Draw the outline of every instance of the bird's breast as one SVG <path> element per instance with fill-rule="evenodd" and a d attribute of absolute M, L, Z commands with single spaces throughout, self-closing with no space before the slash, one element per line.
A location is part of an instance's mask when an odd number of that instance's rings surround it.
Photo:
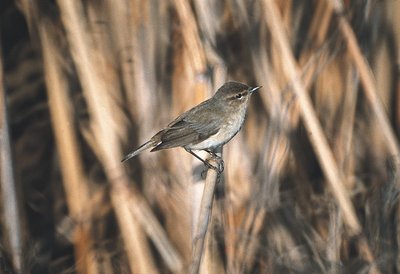
<path fill-rule="evenodd" d="M 193 145 L 187 146 L 187 148 L 195 150 L 213 149 L 222 145 L 228 142 L 238 133 L 242 126 L 245 118 L 245 111 L 241 111 L 232 112 L 221 121 L 219 129 L 217 133 L 213 135 L 201 142 Z"/>

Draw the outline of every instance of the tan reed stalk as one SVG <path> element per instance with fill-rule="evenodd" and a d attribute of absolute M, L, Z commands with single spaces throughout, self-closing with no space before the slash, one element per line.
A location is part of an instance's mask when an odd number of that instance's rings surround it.
<path fill-rule="evenodd" d="M 97 55 L 86 33 L 87 28 L 83 20 L 84 16 L 82 7 L 79 2 L 73 1 L 57 1 L 60 7 L 62 20 L 67 31 L 69 41 L 72 53 L 78 72 L 91 115 L 91 129 L 99 151 L 98 154 L 112 187 L 111 194 L 111 199 L 121 231 L 129 262 L 132 271 L 136 273 L 157 273 L 154 262 L 152 258 L 148 244 L 143 232 L 136 220 L 132 218 L 130 207 L 129 195 L 130 189 L 128 188 L 129 182 L 120 160 L 122 154 L 120 148 L 118 137 L 116 134 L 117 122 L 115 118 L 118 113 L 117 108 L 113 107 L 114 99 L 109 88 L 110 83 L 106 81 L 106 77 L 102 69 L 101 56 Z"/>
<path fill-rule="evenodd" d="M 221 224 L 220 223 L 221 217 L 223 213 L 219 212 L 221 208 L 215 203 L 212 210 L 210 223 L 206 237 L 205 242 L 208 246 L 205 250 L 203 261 L 209 264 L 202 263 L 200 269 L 200 273 L 220 273 L 222 274 L 227 273 L 221 253 L 219 247 L 219 242 L 217 238 L 217 232 L 216 234 L 217 227 L 217 223 Z"/>
<path fill-rule="evenodd" d="M 353 140 L 354 129 L 354 125 L 356 117 L 356 106 L 358 95 L 358 87 L 359 81 L 357 80 L 358 76 L 357 72 L 350 66 L 347 72 L 345 92 L 344 97 L 343 110 L 341 120 L 339 124 L 340 126 L 338 131 L 337 138 L 334 145 L 336 152 L 337 150 L 336 157 L 338 162 L 344 175 L 347 179 L 347 188 L 351 190 L 354 188 L 354 183 L 349 178 L 354 172 L 354 156 L 351 152 Z"/>
<path fill-rule="evenodd" d="M 343 178 L 338 169 L 332 153 L 323 134 L 309 100 L 302 86 L 300 81 L 298 81 L 298 75 L 296 71 L 296 64 L 290 56 L 290 49 L 283 35 L 283 29 L 277 20 L 278 18 L 275 8 L 264 8 L 267 13 L 268 17 L 267 23 L 270 24 L 270 29 L 272 33 L 276 38 L 282 50 L 283 57 L 286 61 L 285 62 L 288 75 L 295 81 L 293 88 L 299 101 L 301 113 L 306 126 L 311 131 L 310 140 L 316 150 L 317 158 L 319 158 L 322 168 L 330 184 L 333 193 L 339 205 L 343 211 L 344 219 L 347 224 L 350 228 L 350 233 L 357 234 L 360 232 L 360 226 L 354 211 L 353 207 L 344 187 Z M 364 238 L 362 248 L 363 252 L 362 253 L 369 262 L 373 263 L 373 257 Z M 378 271 L 373 265 L 371 271 L 378 274 Z M 271 0 L 270 4 L 274 5 Z"/>
<path fill-rule="evenodd" d="M 349 198 L 348 198 L 343 185 L 341 176 L 337 169 L 334 158 L 330 151 L 326 142 L 323 137 L 322 132 L 316 125 L 318 123 L 316 119 L 314 120 L 315 115 L 311 115 L 310 109 L 308 109 L 307 104 L 311 107 L 311 104 L 309 104 L 306 97 L 300 97 L 304 95 L 297 92 L 305 92 L 306 91 L 300 91 L 302 86 L 296 86 L 295 84 L 294 88 L 299 100 L 300 108 L 303 108 L 303 118 L 305 121 L 306 125 L 315 130 L 320 131 L 317 136 L 312 133 L 311 137 L 318 137 L 313 140 L 315 147 L 320 150 L 317 154 L 327 177 L 330 180 L 332 189 L 340 205 L 341 203 L 342 210 L 347 210 L 344 215 L 349 215 L 344 217 L 348 219 L 346 221 L 348 225 L 350 225 L 353 231 L 351 232 L 358 234 L 360 228 Z M 370 253 L 367 245 L 363 245 L 363 250 L 368 253 L 366 258 L 371 262 L 373 261 L 373 257 Z M 295 72 L 295 64 L 293 61 L 293 67 L 289 69 L 293 79 L 297 76 Z M 278 25 L 272 26 L 275 22 L 270 22 L 272 31 L 279 26 Z M 282 33 L 283 29 L 275 32 L 277 36 Z M 274 19 L 270 18 L 266 21 L 271 21 Z M 290 61 L 286 65 L 291 66 Z M 272 16 L 272 11 L 268 14 Z M 288 51 L 285 54 L 290 52 L 287 46 Z M 310 119 L 308 123 L 306 119 Z M 283 43 L 279 45 L 282 47 Z M 285 59 L 289 57 L 286 55 Z M 282 39 L 279 43 L 283 42 Z M 296 88 L 300 88 L 297 91 Z M 306 99 L 303 102 L 302 99 Z M 376 269 L 372 270 L 376 272 Z M 329 159 L 329 161 L 325 160 Z"/>
<path fill-rule="evenodd" d="M 137 125 L 139 142 L 143 141 L 153 134 L 156 127 L 160 125 L 156 119 L 162 120 L 162 112 L 158 103 L 163 101 L 159 94 L 156 76 L 157 65 L 162 65 L 159 54 L 163 47 L 162 40 L 163 28 L 159 29 L 159 23 L 163 21 L 162 16 L 162 5 L 157 9 L 152 1 L 134 1 L 116 3 L 110 0 L 108 4 L 112 25 L 117 37 L 117 51 L 122 53 L 118 55 L 121 64 L 123 81 L 132 117 Z M 171 228 L 168 236 L 156 219 L 147 217 L 148 215 L 154 216 L 150 208 L 145 206 L 144 202 L 136 192 L 135 194 L 136 203 L 132 203 L 132 212 L 154 244 L 170 270 L 176 273 L 182 273 L 185 255 L 190 253 L 185 250 L 185 246 L 179 245 L 181 256 L 172 244 L 174 236 L 180 238 L 179 241 L 187 240 L 186 245 L 189 250 L 189 234 L 182 233 L 185 221 L 176 218 L 170 211 L 162 212 L 167 223 L 172 223 L 174 229 Z M 155 194 L 165 179 L 166 175 L 159 172 L 162 168 L 162 163 L 154 160 L 156 154 L 145 153 L 139 157 L 143 167 L 142 183 L 144 195 L 148 194 L 150 200 L 157 198 L 159 205 L 166 201 L 162 198 Z M 184 176 L 185 172 L 181 172 L 180 162 L 173 168 Z M 179 212 L 185 211 L 185 203 L 180 201 Z M 176 187 L 171 187 L 168 194 L 175 194 Z M 131 10 L 130 16 L 120 16 Z M 181 186 L 177 191 L 182 191 Z M 119 33 L 120 28 L 124 30 Z M 179 222 L 179 229 L 176 227 Z M 131 62 L 126 61 L 131 58 Z"/>
<path fill-rule="evenodd" d="M 291 0 L 286 0 L 284 1 L 278 1 L 277 4 L 278 7 L 281 11 L 282 17 L 286 31 L 287 29 L 288 35 L 290 37 L 294 36 L 290 33 L 293 29 L 294 30 L 291 26 L 293 26 L 293 1 Z"/>
<path fill-rule="evenodd" d="M 226 220 L 227 268 L 228 273 L 239 271 L 246 271 L 241 268 L 250 268 L 253 262 L 254 254 L 256 253 L 258 244 L 257 240 L 258 234 L 263 226 L 263 217 L 265 210 L 259 211 L 258 203 L 253 201 L 251 205 L 256 208 L 249 208 L 249 211 L 244 214 L 237 214 L 242 206 L 249 201 L 251 189 L 259 187 L 253 183 L 256 179 L 251 173 L 251 162 L 250 157 L 254 152 L 267 156 L 263 158 L 270 164 L 270 159 L 275 159 L 278 165 L 271 168 L 270 172 L 275 175 L 272 180 L 266 180 L 267 187 L 271 187 L 278 191 L 279 187 L 277 180 L 281 169 L 284 168 L 284 163 L 277 160 L 282 155 L 272 154 L 270 153 L 276 149 L 275 144 L 281 144 L 288 141 L 281 133 L 275 134 L 265 128 L 265 124 L 261 129 L 259 124 L 252 124 L 251 113 L 247 122 L 248 127 L 254 129 L 248 133 L 248 143 L 253 150 L 250 154 L 245 152 L 245 144 L 241 142 L 241 138 L 237 137 L 229 146 L 228 152 L 230 167 L 227 171 L 227 189 L 228 197 L 233 195 L 241 199 L 240 203 L 227 200 L 226 204 L 227 212 Z M 265 37 L 261 37 L 259 48 L 249 44 L 250 52 L 255 75 L 257 80 L 257 84 L 265 87 L 259 94 L 265 107 L 270 113 L 272 122 L 279 120 L 281 109 L 281 96 L 277 81 L 275 74 L 268 62 L 267 53 L 267 46 Z M 273 204 L 277 205 L 276 201 L 279 201 L 279 193 L 276 191 L 265 191 L 270 199 L 264 199 L 265 206 L 269 207 Z M 264 140 L 258 137 L 266 134 L 269 136 L 264 139 L 273 145 L 267 153 L 261 153 Z M 246 17 L 242 17 L 247 33 L 251 33 L 249 22 Z M 233 232 L 239 230 L 250 236 L 245 240 L 240 235 Z M 283 3 L 282 8 L 286 10 L 290 3 Z M 244 226 L 237 226 L 243 222 Z M 245 40 L 252 38 L 246 36 Z M 262 164 L 263 168 L 268 164 Z M 256 229 L 252 229 L 255 223 Z M 253 190 L 254 194 L 258 190 Z M 243 16 L 246 14 L 238 13 Z"/>
<path fill-rule="evenodd" d="M 213 204 L 214 194 L 215 188 L 218 181 L 218 173 L 214 170 L 209 169 L 207 173 L 207 178 L 205 184 L 200 207 L 200 212 L 198 220 L 196 229 L 194 234 L 193 241 L 192 261 L 189 273 L 194 274 L 200 273 L 199 272 L 201 262 L 204 252 L 204 245 L 207 233 L 209 226 L 209 222 L 211 218 L 211 212 Z"/>
<path fill-rule="evenodd" d="M 23 258 L 24 244 L 25 240 L 23 234 L 23 217 L 21 209 L 21 202 L 19 196 L 18 198 L 19 192 L 17 181 L 16 183 L 14 172 L 15 172 L 12 157 L 11 138 L 8 114 L 7 100 L 5 88 L 5 83 L 3 67 L 3 63 L 2 48 L 0 43 L 0 141 L 0 176 L 2 220 L 2 225 L 6 239 L 5 243 L 8 247 L 9 253 L 14 270 L 19 273 L 25 272 L 25 263 Z"/>
<path fill-rule="evenodd" d="M 261 209 L 254 207 L 249 210 L 251 218 L 247 218 L 244 227 L 248 232 L 249 230 L 249 235 L 253 236 L 248 239 L 246 245 L 238 246 L 238 257 L 241 258 L 240 263 L 236 266 L 242 273 L 247 271 L 251 267 L 254 262 L 254 255 L 256 251 L 257 239 L 255 236 L 259 235 L 265 220 L 266 216 L 266 209 L 261 207 Z M 245 249 L 248 248 L 248 250 Z"/>
<path fill-rule="evenodd" d="M 325 41 L 331 19 L 333 14 L 332 9 L 325 1 L 318 1 L 316 4 L 316 9 L 315 14 L 312 19 L 313 20 L 310 27 L 308 31 L 307 37 L 317 46 L 321 46 Z"/>
<path fill-rule="evenodd" d="M 139 129 L 138 136 L 140 141 L 146 140 L 154 129 L 154 122 L 157 117 L 157 94 L 156 69 L 157 61 L 156 57 L 157 41 L 157 31 L 156 20 L 152 18 L 158 16 L 153 9 L 154 2 L 149 1 L 127 1 L 127 9 L 131 11 L 131 15 L 128 19 L 128 24 L 121 26 L 116 25 L 116 27 L 129 28 L 129 33 L 121 39 L 122 53 L 121 57 L 129 58 L 132 60 L 130 65 L 124 65 L 124 83 L 127 90 L 127 97 L 131 100 L 133 111 Z M 149 166 L 148 153 L 141 157 L 146 166 Z M 126 59 L 121 62 L 126 63 Z M 146 171 L 145 176 L 149 175 Z M 110 5 L 114 5 L 114 1 Z M 145 181 L 149 180 L 145 177 Z M 118 16 L 115 12 L 115 16 Z"/>
<path fill-rule="evenodd" d="M 269 149 L 261 155 L 265 155 L 262 166 L 266 167 L 270 167 L 269 174 L 265 189 L 262 193 L 269 194 L 262 199 L 267 206 L 274 208 L 279 204 L 279 199 L 278 186 L 280 175 L 285 171 L 287 160 L 289 156 L 289 141 L 286 136 L 289 116 L 296 112 L 297 109 L 293 103 L 293 96 L 288 96 L 284 94 L 278 86 L 277 79 L 279 75 L 283 75 L 281 65 L 280 55 L 273 54 L 275 66 L 275 71 L 271 68 L 265 55 L 267 51 L 267 46 L 264 39 L 260 39 L 260 47 L 259 52 L 252 51 L 252 58 L 255 69 L 256 77 L 261 84 L 266 87 L 267 92 L 260 92 L 265 108 L 269 110 L 271 118 L 270 123 L 275 123 L 280 124 L 281 130 L 276 131 L 276 128 L 267 129 Z M 240 262 L 245 262 L 245 267 L 249 268 L 252 264 L 252 259 L 256 250 L 257 242 L 257 238 L 263 226 L 265 210 L 258 213 L 254 212 L 250 209 L 253 214 L 248 214 L 243 230 L 248 231 L 250 240 L 242 242 L 239 246 L 235 257 L 236 268 L 240 267 Z M 314 64 L 317 54 L 309 54 L 308 61 L 303 63 L 303 70 L 311 76 L 316 69 Z M 281 3 L 281 8 L 286 11 L 290 10 L 291 3 Z M 282 85 L 286 80 L 281 76 L 278 80 Z M 272 50 L 280 51 L 272 43 Z M 286 29 L 290 26 L 287 20 Z M 321 22 L 315 23 L 313 25 L 317 25 Z M 326 31 L 327 28 L 322 28 Z M 257 211 L 259 209 L 252 209 Z"/>
<path fill-rule="evenodd" d="M 191 65 L 191 69 L 194 71 L 195 75 L 204 73 L 206 68 L 206 57 L 204 52 L 204 48 L 200 39 L 199 33 L 195 19 L 188 2 L 181 0 L 174 0 L 174 5 L 178 14 L 179 19 L 182 25 L 182 33 L 183 41 L 185 45 L 185 49 L 188 53 L 190 62 L 188 65 Z"/>
<path fill-rule="evenodd" d="M 182 262 L 179 255 L 176 253 L 175 249 L 168 240 L 165 233 L 146 202 L 135 188 L 135 186 L 131 186 L 128 191 L 129 193 L 128 197 L 131 204 L 130 208 L 133 215 L 131 218 L 136 219 L 154 243 L 170 270 L 176 273 L 181 271 L 182 266 Z M 101 30 L 97 30 L 96 33 L 100 34 L 94 38 L 98 46 L 98 50 L 102 52 L 101 56 L 107 57 L 112 50 L 112 49 L 106 46 L 107 34 L 102 32 Z M 118 121 L 116 131 L 118 135 L 122 136 L 121 132 L 127 131 L 121 126 L 125 124 L 122 120 L 121 116 L 117 114 L 117 112 L 113 111 L 113 118 Z M 91 141 L 94 151 L 98 151 L 99 158 L 101 158 L 101 152 L 98 148 L 97 141 L 92 137 L 92 141 Z M 91 15 L 95 21 L 101 20 L 101 18 L 96 18 L 97 14 L 95 10 L 91 11 Z M 111 96 L 110 100 L 114 100 L 118 99 L 115 93 L 114 95 L 107 93 Z M 118 84 L 110 84 L 110 90 Z M 146 69 L 139 67 L 136 69 L 143 71 Z M 123 24 L 117 20 L 117 21 L 112 24 Z M 146 101 L 145 95 L 143 98 L 139 97 L 139 99 Z M 116 83 L 110 80 L 108 79 L 107 83 Z M 147 90 L 142 85 L 143 92 Z M 109 10 L 113 10 L 113 6 L 110 6 Z M 110 101 L 110 105 L 115 103 Z M 108 73 L 109 78 L 112 74 Z M 122 44 L 124 41 L 120 41 Z M 138 57 L 141 54 L 137 54 Z M 106 61 L 100 61 L 101 63 Z"/>
<path fill-rule="evenodd" d="M 266 132 L 265 125 L 254 124 L 250 112 L 245 126 L 254 130 L 248 132 L 248 143 L 253 151 L 246 151 L 246 144 L 240 136 L 240 134 L 230 143 L 226 151 L 227 161 L 229 165 L 225 172 L 227 180 L 226 186 L 225 219 L 225 236 L 227 263 L 227 272 L 232 273 L 236 271 L 240 268 L 240 264 L 245 260 L 245 256 L 251 257 L 251 254 L 257 250 L 247 241 L 243 241 L 242 233 L 240 234 L 236 233 L 239 229 L 243 234 L 250 233 L 249 227 L 240 227 L 241 222 L 252 219 L 246 214 L 241 214 L 245 205 L 249 202 L 252 188 L 258 187 L 253 183 L 256 179 L 251 172 L 252 166 L 252 161 L 251 157 L 253 153 L 260 150 L 260 144 L 264 139 L 258 137 Z M 265 56 L 267 47 L 263 36 L 260 40 L 260 48 L 255 47 L 255 45 L 249 43 L 252 64 L 257 81 L 257 85 L 261 85 L 264 87 L 260 93 L 264 105 L 268 110 L 273 109 L 277 110 L 279 108 L 280 96 L 275 79 Z M 244 39 L 251 41 L 250 32 L 250 24 L 247 12 L 245 9 L 245 2 L 241 1 L 236 1 L 231 8 L 240 7 L 237 15 L 233 20 L 239 22 L 243 21 L 245 26 Z M 236 197 L 235 201 L 227 197 Z M 253 237 L 255 235 L 250 235 L 249 238 Z"/>
<path fill-rule="evenodd" d="M 61 169 L 66 196 L 71 218 L 78 224 L 73 238 L 75 247 L 75 254 L 78 273 L 99 273 L 98 267 L 93 249 L 93 240 L 91 237 L 91 221 L 90 210 L 86 207 L 87 203 L 90 199 L 88 185 L 88 181 L 83 171 L 83 167 L 75 130 L 73 127 L 74 123 L 71 104 L 66 85 L 66 80 L 61 70 L 58 56 L 63 54 L 56 49 L 58 49 L 51 37 L 54 36 L 49 28 L 50 22 L 42 22 L 39 26 L 39 32 L 42 44 L 44 64 L 45 76 L 48 94 L 49 106 L 61 165 Z"/>
<path fill-rule="evenodd" d="M 329 234 L 327 244 L 326 255 L 331 265 L 328 269 L 329 273 L 335 274 L 339 273 L 340 259 L 340 248 L 342 240 L 343 228 L 343 224 L 342 219 L 340 215 L 340 211 L 338 209 L 336 205 L 330 205 Z"/>
<path fill-rule="evenodd" d="M 314 148 L 320 163 L 330 185 L 333 194 L 343 212 L 344 218 L 352 233 L 359 233 L 360 226 L 352 204 L 344 187 L 343 182 L 335 160 L 324 135 L 308 96 L 304 88 L 288 42 L 280 19 L 279 14 L 274 2 L 270 0 L 266 0 L 262 2 L 266 20 L 274 40 L 280 46 L 285 72 L 286 70 L 287 77 L 293 81 L 293 89 L 296 95 L 304 122 L 306 127 L 310 132 L 310 140 Z"/>
<path fill-rule="evenodd" d="M 397 140 L 381 102 L 378 96 L 378 91 L 372 71 L 362 53 L 359 46 L 355 35 L 349 23 L 345 17 L 341 15 L 344 11 L 342 2 L 338 0 L 329 0 L 330 4 L 334 7 L 335 12 L 340 15 L 338 19 L 338 23 L 339 29 L 346 42 L 348 52 L 360 75 L 360 79 L 366 96 L 375 114 L 379 124 L 382 128 L 382 132 L 387 142 L 389 152 L 391 153 L 396 160 L 397 165 L 395 166 L 398 170 L 399 166 L 400 148 Z"/>
<path fill-rule="evenodd" d="M 355 35 L 349 23 L 344 16 L 342 16 L 344 10 L 342 2 L 338 0 L 330 0 L 329 2 L 333 7 L 336 13 L 339 15 L 338 22 L 339 29 L 346 43 L 350 58 L 351 58 L 359 73 L 362 86 L 369 103 L 370 103 L 373 111 L 382 130 L 382 133 L 385 138 L 388 149 L 395 161 L 394 167 L 396 171 L 394 172 L 398 173 L 400 160 L 399 161 L 400 153 L 400 149 L 399 144 L 391 126 L 389 120 L 378 96 L 378 91 L 372 71 L 363 55 L 359 46 Z M 362 248 L 367 259 L 374 258 L 365 239 L 363 239 L 359 244 Z M 378 272 L 374 266 L 372 266 L 371 272 Z M 400 180 L 396 180 L 396 183 L 399 184 Z"/>
<path fill-rule="evenodd" d="M 210 5 L 214 4 L 213 1 L 208 0 L 204 1 L 200 0 L 195 0 L 194 3 L 198 18 L 198 22 L 197 24 L 201 30 L 201 33 L 213 44 L 215 44 L 216 32 L 218 31 L 216 25 L 219 19 L 217 13 L 218 11 L 214 9 L 210 9 Z"/>
<path fill-rule="evenodd" d="M 146 139 L 153 133 L 155 122 L 160 110 L 157 106 L 157 85 L 155 77 L 155 66 L 161 61 L 156 59 L 156 50 L 162 50 L 162 45 L 158 44 L 157 38 L 162 39 L 155 36 L 163 30 L 157 30 L 159 17 L 155 14 L 154 5 L 149 1 L 145 2 L 137 1 L 106 1 L 106 8 L 109 14 L 112 31 L 111 38 L 115 41 L 114 45 L 118 64 L 121 68 L 122 81 L 128 100 L 129 109 L 138 128 L 138 137 L 139 141 Z M 176 250 L 168 236 L 157 220 L 146 202 L 136 190 L 132 189 L 132 202 L 130 208 L 134 217 L 141 225 L 146 233 L 152 240 L 170 270 L 176 273 L 182 272 L 183 260 Z M 158 168 L 153 158 L 156 155 L 144 154 L 139 157 L 143 164 L 143 193 L 148 192 L 151 199 L 159 196 L 154 194 L 154 188 L 158 188 L 163 180 L 162 176 L 158 176 L 161 164 Z M 170 212 L 163 212 L 166 219 L 170 219 Z M 180 220 L 173 220 L 172 223 L 184 223 Z M 176 233 L 183 238 L 176 228 L 172 233 Z M 104 49 L 104 54 L 111 50 Z M 163 204 L 164 199 L 158 201 Z"/>
<path fill-rule="evenodd" d="M 164 230 L 158 222 L 156 222 L 150 210 L 145 201 L 139 196 L 132 200 L 131 205 L 131 210 L 134 217 L 136 217 L 142 226 L 146 233 L 152 240 L 158 251 L 164 260 L 170 270 L 174 273 L 183 273 L 183 262 L 181 256 L 177 252 L 170 242 Z"/>
<path fill-rule="evenodd" d="M 198 27 L 194 15 L 188 2 L 183 0 L 173 0 L 174 5 L 180 24 L 180 34 L 183 42 L 182 49 L 182 53 L 179 53 L 177 57 L 180 63 L 176 63 L 177 66 L 174 72 L 173 82 L 174 98 L 182 98 L 182 95 L 189 91 L 195 99 L 192 106 L 202 101 L 210 95 L 207 91 L 210 85 L 208 80 L 205 75 L 207 64 L 205 49 L 200 37 Z M 200 185 L 190 187 L 192 188 L 191 203 L 193 212 L 192 227 L 195 228 L 203 224 L 204 220 L 201 214 L 204 201 L 208 201 L 204 195 L 211 193 L 205 191 L 210 187 L 207 184 L 207 180 L 202 193 L 200 190 Z M 193 245 L 191 269 L 191 273 L 198 273 L 200 266 L 202 256 L 205 252 L 204 245 L 204 239 L 207 234 L 201 234 L 202 239 L 197 240 L 197 234 L 196 229 L 193 233 Z M 204 257 L 202 264 L 209 265 L 212 263 L 207 261 L 210 257 Z M 200 209 L 200 213 L 196 212 L 199 207 L 195 202 L 200 200 L 202 194 Z M 199 219 L 195 218 L 199 214 Z M 179 112 L 188 108 L 186 107 Z"/>
<path fill-rule="evenodd" d="M 225 176 L 225 181 L 224 179 L 226 197 L 223 205 L 225 210 L 224 219 L 225 238 L 227 262 L 227 273 L 231 273 L 233 270 L 236 262 L 240 261 L 240 257 L 237 256 L 236 249 L 240 247 L 245 247 L 242 244 L 238 245 L 241 238 L 241 234 L 235 232 L 239 230 L 246 231 L 242 228 L 239 228 L 239 225 L 245 217 L 241 214 L 240 214 L 250 199 L 252 188 L 257 187 L 254 183 L 255 178 L 251 172 L 251 160 L 249 156 L 246 152 L 246 148 L 245 143 L 241 135 L 235 137 L 235 140 L 231 141 L 225 150 L 226 163 Z M 246 121 L 247 125 L 250 121 Z"/>
<path fill-rule="evenodd" d="M 333 12 L 331 7 L 323 1 L 319 1 L 317 4 L 316 12 L 307 35 L 308 40 L 313 41 L 313 45 L 317 47 L 322 47 L 327 35 Z M 313 76 L 318 67 L 318 64 L 314 64 L 313 68 L 309 69 L 304 72 L 303 80 L 306 87 L 310 86 L 312 82 Z M 299 59 L 299 65 L 303 66 L 316 55 L 311 50 L 303 51 Z M 297 125 L 299 120 L 299 112 L 297 111 L 291 115 L 293 115 L 292 121 L 293 125 Z"/>

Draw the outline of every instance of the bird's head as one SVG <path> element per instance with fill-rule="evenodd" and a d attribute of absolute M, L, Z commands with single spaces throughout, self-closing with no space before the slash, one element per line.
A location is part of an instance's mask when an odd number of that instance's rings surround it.
<path fill-rule="evenodd" d="M 248 100 L 253 92 L 255 92 L 262 87 L 253 87 L 255 88 L 250 87 L 245 84 L 238 82 L 230 81 L 222 85 L 216 92 L 214 96 L 215 99 L 224 102 L 229 105 L 234 106 L 240 106 L 242 105 L 247 106 Z"/>

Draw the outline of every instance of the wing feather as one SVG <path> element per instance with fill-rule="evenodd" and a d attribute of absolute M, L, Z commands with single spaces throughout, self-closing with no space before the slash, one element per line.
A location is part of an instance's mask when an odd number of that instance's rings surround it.
<path fill-rule="evenodd" d="M 210 118 L 209 112 L 205 105 L 206 101 L 194 108 L 181 115 L 169 124 L 167 128 L 159 132 L 161 143 L 151 150 L 155 151 L 168 148 L 179 147 L 183 147 L 190 144 L 196 144 L 203 141 L 218 132 L 220 123 L 221 115 L 215 115 Z"/>

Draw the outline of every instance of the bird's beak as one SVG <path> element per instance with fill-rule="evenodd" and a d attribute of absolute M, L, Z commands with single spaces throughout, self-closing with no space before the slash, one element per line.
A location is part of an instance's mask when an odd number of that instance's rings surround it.
<path fill-rule="evenodd" d="M 250 88 L 249 92 L 252 93 L 260 89 L 261 88 L 263 87 L 261 86 L 257 86 L 259 87 Z"/>

